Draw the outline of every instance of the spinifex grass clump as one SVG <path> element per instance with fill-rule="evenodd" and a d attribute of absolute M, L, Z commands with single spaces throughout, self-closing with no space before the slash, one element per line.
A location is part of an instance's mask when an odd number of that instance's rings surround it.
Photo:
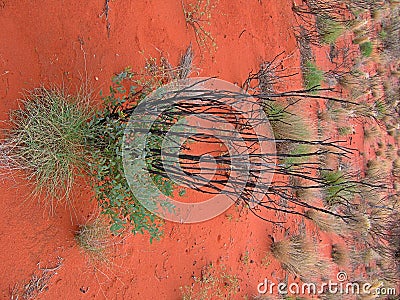
<path fill-rule="evenodd" d="M 317 249 L 315 243 L 307 238 L 304 234 L 298 234 L 275 242 L 274 240 L 270 248 L 274 257 L 281 262 L 282 266 L 288 271 L 296 275 L 300 275 L 306 278 L 313 278 L 317 273 L 318 275 L 317 268 L 319 262 Z"/>
<path fill-rule="evenodd" d="M 317 16 L 316 24 L 317 28 L 320 38 L 321 43 L 325 44 L 329 44 L 333 43 L 345 32 L 346 28 L 345 24 L 342 22 L 336 20 L 325 15 L 319 15 L 321 16 Z"/>
<path fill-rule="evenodd" d="M 374 125 L 375 126 L 371 126 L 364 128 L 364 140 L 370 142 L 379 137 L 381 134 L 379 127 Z"/>
<path fill-rule="evenodd" d="M 320 230 L 327 232 L 333 232 L 338 234 L 343 233 L 343 231 L 345 223 L 340 219 L 332 215 L 331 215 L 312 209 L 305 211 L 305 215 L 309 218 L 317 225 Z"/>
<path fill-rule="evenodd" d="M 346 178 L 345 174 L 340 171 L 322 171 L 321 174 L 322 179 L 325 181 L 326 185 L 324 189 L 325 194 L 324 201 L 328 207 L 332 207 L 339 204 L 343 204 L 347 205 L 352 202 L 352 200 L 357 192 L 357 185 L 353 183 Z"/>
<path fill-rule="evenodd" d="M 90 259 L 97 261 L 108 262 L 108 256 L 107 251 L 111 245 L 110 232 L 108 226 L 105 221 L 97 217 L 96 219 L 83 225 L 80 225 L 78 230 L 75 234 L 75 239 L 84 252 L 88 254 Z"/>
<path fill-rule="evenodd" d="M 307 89 L 319 88 L 324 78 L 324 73 L 322 70 L 318 69 L 317 65 L 313 62 L 311 61 L 307 61 L 302 71 L 303 71 L 303 76 L 306 90 Z M 316 91 L 313 92 L 316 93 Z"/>
<path fill-rule="evenodd" d="M 282 104 L 275 102 L 267 102 L 264 109 L 269 119 L 276 141 L 276 146 L 278 153 L 281 157 L 282 161 L 288 166 L 303 162 L 308 159 L 307 154 L 313 151 L 315 147 L 311 145 L 307 144 L 296 143 L 295 141 L 306 141 L 311 139 L 311 123 L 305 118 L 295 114 L 293 106 L 285 106 Z M 292 140 L 294 142 L 288 142 L 288 140 Z"/>
<path fill-rule="evenodd" d="M 2 166 L 18 171 L 23 171 L 26 177 L 34 183 L 36 193 L 44 195 L 48 199 L 64 199 L 68 198 L 76 173 L 82 172 L 86 167 L 86 161 L 90 152 L 87 146 L 92 129 L 87 121 L 93 116 L 84 97 L 67 95 L 63 90 L 55 89 L 38 88 L 29 93 L 22 103 L 23 107 L 10 113 L 11 128 L 7 133 L 2 146 L 3 154 Z"/>
<path fill-rule="evenodd" d="M 366 57 L 370 57 L 373 51 L 373 46 L 371 41 L 368 41 L 363 43 L 359 45 L 361 53 L 361 54 Z"/>

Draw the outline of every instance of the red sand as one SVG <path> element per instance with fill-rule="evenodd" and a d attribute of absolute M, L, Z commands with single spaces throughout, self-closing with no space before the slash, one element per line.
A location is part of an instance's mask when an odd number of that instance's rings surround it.
<path fill-rule="evenodd" d="M 204 51 L 204 58 L 200 60 L 200 50 L 197 46 L 192 28 L 186 28 L 180 1 L 120 1 L 110 1 L 109 21 L 111 26 L 108 39 L 105 19 L 100 17 L 105 1 L 55 1 L 45 0 L 41 2 L 0 0 L 0 98 L 0 119 L 5 121 L 9 110 L 17 107 L 21 91 L 49 83 L 62 84 L 74 87 L 87 74 L 96 91 L 109 89 L 111 75 L 130 65 L 137 71 L 143 67 L 145 57 L 158 56 L 160 49 L 173 63 L 192 41 L 197 56 L 195 63 L 200 69 L 200 76 L 215 76 L 241 85 L 251 70 L 255 71 L 262 61 L 272 59 L 283 50 L 295 55 L 286 63 L 288 67 L 299 67 L 299 57 L 293 31 L 294 17 L 291 10 L 291 1 L 261 0 L 241 1 L 220 0 L 213 12 L 211 31 L 219 47 L 213 56 Z M 35 201 L 24 201 L 29 188 L 9 178 L 2 181 L 0 200 L 0 268 L 1 274 L 0 287 L 2 299 L 9 299 L 9 288 L 27 281 L 37 269 L 37 262 L 50 267 L 56 263 L 58 255 L 64 259 L 64 264 L 51 281 L 49 290 L 40 295 L 41 299 L 180 299 L 179 287 L 193 283 L 192 275 L 199 276 L 201 268 L 209 262 L 225 266 L 229 272 L 239 277 L 241 290 L 236 299 L 257 294 L 257 284 L 267 278 L 277 282 L 284 279 L 284 272 L 270 255 L 271 263 L 267 268 L 261 265 L 262 258 L 268 253 L 270 241 L 267 234 L 284 235 L 280 230 L 234 207 L 224 214 L 210 221 L 193 225 L 183 225 L 166 222 L 164 238 L 150 245 L 148 235 L 129 236 L 115 251 L 115 258 L 110 266 L 101 266 L 95 271 L 76 245 L 73 236 L 78 224 L 84 223 L 95 204 L 88 201 L 87 189 L 78 187 L 74 200 L 74 212 L 63 206 L 58 207 L 55 215 L 51 216 Z M 246 264 L 240 259 L 248 250 L 250 262 Z M 288 226 L 295 230 L 295 220 L 288 216 Z M 294 86 L 301 87 L 299 76 L 297 81 L 293 81 Z M 329 243 L 330 237 L 323 237 L 324 242 Z"/>

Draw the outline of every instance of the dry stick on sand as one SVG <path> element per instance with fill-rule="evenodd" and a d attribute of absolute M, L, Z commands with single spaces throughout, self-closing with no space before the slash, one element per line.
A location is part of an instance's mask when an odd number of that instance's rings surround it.
<path fill-rule="evenodd" d="M 57 257 L 58 261 L 55 267 L 51 268 L 40 268 L 40 262 L 37 264 L 39 269 L 42 273 L 41 275 L 33 274 L 30 279 L 28 283 L 24 285 L 21 291 L 19 290 L 18 285 L 15 285 L 10 292 L 11 294 L 10 296 L 12 300 L 18 300 L 21 295 L 21 299 L 34 299 L 40 294 L 47 290 L 49 282 L 53 276 L 57 274 L 57 272 L 61 267 L 63 263 L 63 258 Z"/>
<path fill-rule="evenodd" d="M 106 23 L 107 36 L 109 39 L 110 35 L 110 31 L 111 25 L 109 21 L 109 10 L 110 12 L 109 4 L 110 0 L 105 0 L 102 13 L 101 12 L 100 17 L 105 17 Z"/>

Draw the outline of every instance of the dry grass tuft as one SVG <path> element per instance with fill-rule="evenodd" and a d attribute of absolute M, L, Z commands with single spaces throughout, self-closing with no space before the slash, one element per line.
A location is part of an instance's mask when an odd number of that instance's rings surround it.
<path fill-rule="evenodd" d="M 317 248 L 315 243 L 303 234 L 299 234 L 277 241 L 273 241 L 270 249 L 273 255 L 282 265 L 284 269 L 293 274 L 306 278 L 315 278 L 320 273 L 319 266 L 320 261 L 319 261 Z"/>
<path fill-rule="evenodd" d="M 342 266 L 346 266 L 348 262 L 348 253 L 347 249 L 343 246 L 339 244 L 333 244 L 332 247 L 331 253 L 332 259 L 337 265 Z"/>
<path fill-rule="evenodd" d="M 390 176 L 392 171 L 392 165 L 390 161 L 383 159 L 376 159 L 374 160 L 369 160 L 366 167 L 365 174 L 366 179 L 372 183 L 387 182 L 387 180 Z"/>
<path fill-rule="evenodd" d="M 364 128 L 364 140 L 369 142 L 373 141 L 378 138 L 381 134 L 380 130 L 378 126 L 375 125 L 367 128 Z"/>
<path fill-rule="evenodd" d="M 397 179 L 400 178 L 400 159 L 398 158 L 394 160 L 392 164 L 392 172 L 393 176 L 397 178 Z"/>
<path fill-rule="evenodd" d="M 347 225 L 350 231 L 358 234 L 361 236 L 365 237 L 370 232 L 371 228 L 371 221 L 367 215 L 360 212 L 356 211 L 350 219 L 348 220 Z"/>
<path fill-rule="evenodd" d="M 109 253 L 108 251 L 113 244 L 111 240 L 109 227 L 105 221 L 101 218 L 97 218 L 92 221 L 90 221 L 86 224 L 80 225 L 78 230 L 75 234 L 75 239 L 81 248 L 89 257 L 91 261 L 96 262 L 109 262 Z"/>
<path fill-rule="evenodd" d="M 334 216 L 312 209 L 305 211 L 305 215 L 309 218 L 317 225 L 320 230 L 327 232 L 331 232 L 339 234 L 343 232 L 344 226 L 343 227 L 344 223 L 341 220 Z"/>

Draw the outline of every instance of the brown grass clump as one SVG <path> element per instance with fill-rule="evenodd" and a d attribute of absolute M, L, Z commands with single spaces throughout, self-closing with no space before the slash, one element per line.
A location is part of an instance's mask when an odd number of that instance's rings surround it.
<path fill-rule="evenodd" d="M 392 164 L 392 173 L 394 177 L 400 178 L 400 159 L 398 158 L 394 160 Z"/>
<path fill-rule="evenodd" d="M 282 265 L 284 269 L 293 274 L 307 278 L 314 278 L 319 272 L 319 268 L 318 266 L 319 262 L 317 249 L 315 243 L 303 234 L 299 234 L 277 241 L 273 241 L 270 249 L 273 255 Z"/>
<path fill-rule="evenodd" d="M 344 223 L 339 219 L 334 216 L 325 213 L 312 209 L 305 211 L 305 215 L 309 218 L 317 225 L 320 230 L 327 232 L 331 232 L 338 233 L 338 234 L 342 232 L 344 228 L 343 227 Z"/>
<path fill-rule="evenodd" d="M 369 264 L 375 259 L 380 256 L 372 249 L 370 248 L 366 248 L 368 249 L 352 249 L 349 254 L 349 259 L 351 260 L 352 264 L 356 266 L 359 265 L 365 265 Z"/>
<path fill-rule="evenodd" d="M 387 178 L 391 175 L 392 166 L 390 162 L 390 161 L 382 159 L 378 159 L 374 160 L 369 160 L 367 163 L 367 167 L 365 173 L 365 177 L 369 180 L 376 183 L 379 182 L 386 182 Z"/>
<path fill-rule="evenodd" d="M 362 236 L 366 236 L 368 234 L 371 229 L 371 221 L 367 215 L 360 212 L 356 212 L 349 220 L 347 224 L 348 227 L 351 232 L 353 232 L 357 233 Z"/>
<path fill-rule="evenodd" d="M 332 247 L 331 253 L 332 259 L 336 264 L 340 266 L 344 266 L 347 265 L 348 261 L 348 253 L 347 249 L 343 246 L 339 244 L 333 244 Z"/>
<path fill-rule="evenodd" d="M 104 220 L 100 218 L 97 218 L 83 225 L 80 225 L 78 230 L 75 234 L 75 239 L 80 247 L 85 253 L 89 255 L 90 260 L 104 262 L 108 262 L 108 250 L 112 244 L 110 235 L 110 231 L 108 226 Z"/>
<path fill-rule="evenodd" d="M 379 127 L 375 125 L 375 126 L 370 127 L 368 128 L 364 128 L 364 140 L 369 142 L 373 141 L 381 135 L 381 133 Z"/>

